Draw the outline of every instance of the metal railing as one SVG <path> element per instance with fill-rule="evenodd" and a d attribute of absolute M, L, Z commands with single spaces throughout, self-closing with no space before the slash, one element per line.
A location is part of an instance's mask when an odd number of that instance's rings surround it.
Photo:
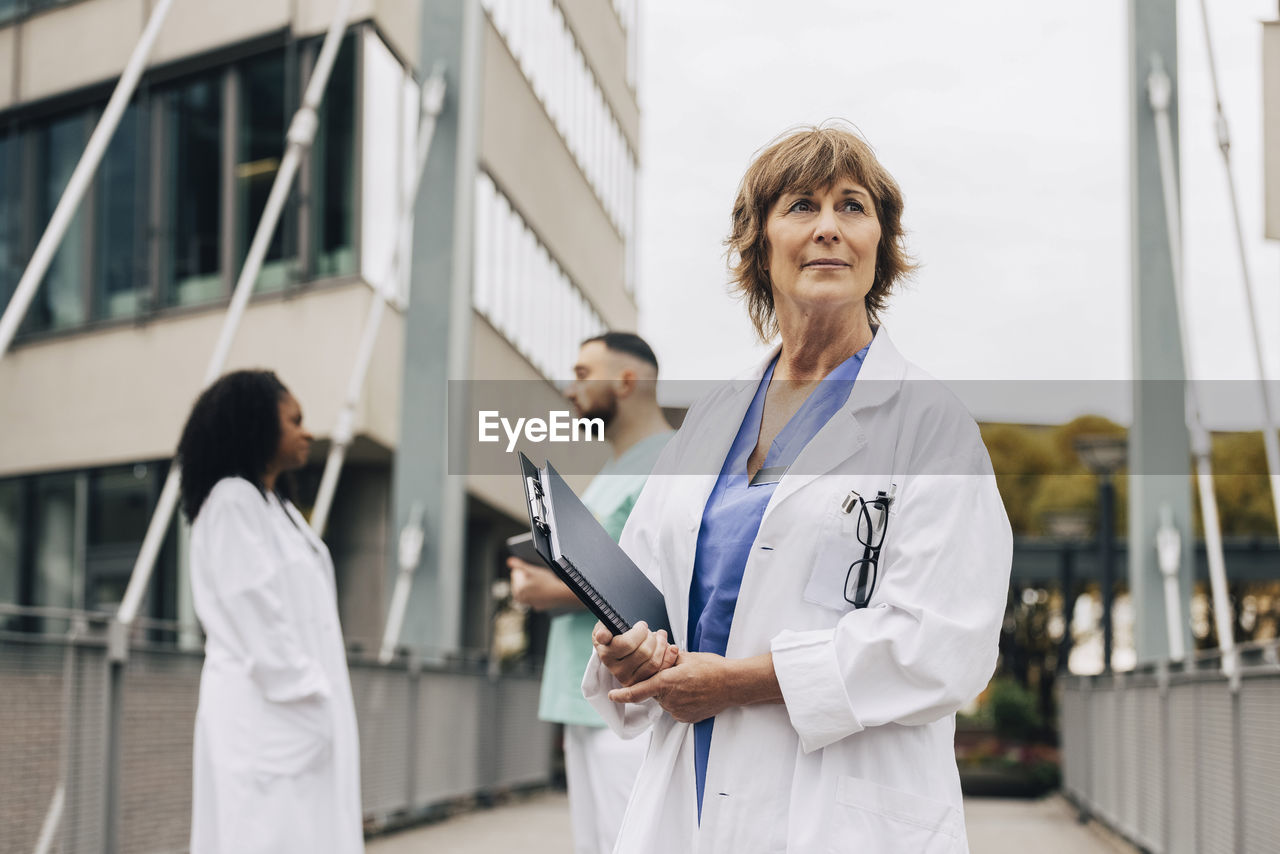
<path fill-rule="evenodd" d="M 1186 664 L 1159 663 L 1128 672 L 1065 679 L 1062 711 L 1063 791 L 1083 813 L 1100 820 L 1151 854 L 1261 854 L 1275 851 L 1280 834 L 1280 642 L 1236 648 L 1240 667 L 1235 679 L 1223 676 L 1219 654 L 1206 655 Z"/>
<path fill-rule="evenodd" d="M 187 850 L 191 815 L 192 743 L 202 654 L 157 644 L 133 644 L 117 689 L 112 687 L 107 639 L 99 626 L 103 615 L 81 615 L 66 635 L 0 632 L 0 854 L 100 852 L 178 852 Z M 553 772 L 553 727 L 537 720 L 538 678 L 530 675 L 492 675 L 480 664 L 425 665 L 401 659 L 384 665 L 362 656 L 349 661 L 359 727 L 365 830 L 373 831 L 422 818 L 460 800 L 550 782 Z"/>

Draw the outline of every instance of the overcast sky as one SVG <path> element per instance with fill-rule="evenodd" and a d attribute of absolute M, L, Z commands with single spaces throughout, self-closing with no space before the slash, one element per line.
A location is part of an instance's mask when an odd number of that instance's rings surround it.
<path fill-rule="evenodd" d="M 898 0 L 892 3 L 857 0 L 642 0 L 640 92 L 642 126 L 639 264 L 641 331 L 656 347 L 667 379 L 718 379 L 736 375 L 761 355 L 742 307 L 727 294 L 723 242 L 735 189 L 754 152 L 791 126 L 837 117 L 857 125 L 904 190 L 910 249 L 923 265 L 913 284 L 894 298 L 884 320 L 900 350 L 932 373 L 947 380 L 1126 380 L 1132 376 L 1129 277 L 1127 3 L 1112 0 L 1042 3 L 1019 0 Z M 1182 0 L 1179 21 L 1181 138 L 1188 297 L 1196 371 L 1205 377 L 1249 379 L 1257 377 L 1223 167 L 1215 139 L 1212 95 L 1198 0 Z M 1276 0 L 1211 0 L 1209 12 L 1254 280 L 1269 376 L 1280 379 L 1280 249 L 1262 238 L 1260 21 L 1276 17 Z M 1054 422 L 1091 409 L 1128 421 L 1127 393 L 1119 383 L 1099 383 L 1096 400 L 1024 401 L 1022 394 L 990 394 L 969 402 L 978 418 Z"/>

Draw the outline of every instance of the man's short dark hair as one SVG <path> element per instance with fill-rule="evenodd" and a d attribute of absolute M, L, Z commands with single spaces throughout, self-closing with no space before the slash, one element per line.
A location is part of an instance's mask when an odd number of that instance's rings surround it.
<path fill-rule="evenodd" d="M 658 368 L 658 361 L 652 349 L 644 339 L 634 333 L 611 331 L 587 339 L 582 342 L 582 346 L 597 341 L 603 343 L 607 349 L 632 356 L 653 366 L 656 372 Z"/>

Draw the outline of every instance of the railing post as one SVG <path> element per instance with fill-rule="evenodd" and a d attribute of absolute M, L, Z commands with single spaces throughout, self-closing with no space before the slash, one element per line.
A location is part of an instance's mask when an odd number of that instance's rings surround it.
<path fill-rule="evenodd" d="M 1082 824 L 1087 822 L 1093 809 L 1094 795 L 1092 756 L 1093 752 L 1094 727 L 1093 722 L 1094 712 L 1092 694 L 1092 677 L 1081 676 L 1079 680 L 1084 716 L 1084 724 L 1082 731 L 1083 750 L 1081 752 L 1081 759 L 1084 770 L 1082 778 L 1083 789 L 1078 819 Z"/>
<path fill-rule="evenodd" d="M 1160 777 L 1162 810 L 1161 815 L 1160 841 L 1161 849 L 1166 854 L 1171 851 L 1172 844 L 1171 821 L 1173 805 L 1171 778 L 1172 769 L 1169 757 L 1171 751 L 1167 749 L 1160 754 L 1161 773 Z M 1162 659 L 1156 663 L 1156 673 L 1158 694 L 1160 705 L 1160 717 L 1161 737 L 1157 744 L 1172 745 L 1172 718 L 1169 661 Z"/>
<path fill-rule="evenodd" d="M 106 697 L 106 724 L 105 728 L 103 797 L 104 813 L 103 834 L 103 854 L 116 854 L 119 850 L 120 828 L 120 759 L 121 749 L 120 738 L 123 709 L 123 689 L 124 673 L 127 663 L 130 626 L 114 618 L 108 625 Z"/>
<path fill-rule="evenodd" d="M 1229 675 L 1228 684 L 1231 695 L 1232 723 L 1232 746 L 1234 805 L 1234 850 L 1241 853 L 1245 851 L 1245 822 L 1247 818 L 1245 805 L 1244 754 L 1240 661 Z"/>
<path fill-rule="evenodd" d="M 1198 680 L 1191 682 L 1192 726 L 1193 760 L 1195 768 L 1199 769 L 1202 765 L 1201 740 L 1199 736 L 1201 729 L 1201 717 L 1200 684 Z M 1194 785 L 1193 798 L 1195 805 L 1195 851 L 1203 851 L 1203 835 L 1204 816 L 1202 791 L 1202 774 L 1193 774 Z"/>
<path fill-rule="evenodd" d="M 419 693 L 421 686 L 421 661 L 418 655 L 411 653 L 407 665 L 408 694 L 407 701 L 407 731 L 406 748 L 409 761 L 407 766 L 405 798 L 406 814 L 411 816 L 417 811 L 416 797 L 419 739 L 418 727 Z"/>

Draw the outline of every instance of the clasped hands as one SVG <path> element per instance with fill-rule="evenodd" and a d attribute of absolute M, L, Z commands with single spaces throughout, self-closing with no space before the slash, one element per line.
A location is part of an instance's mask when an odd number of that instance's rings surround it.
<path fill-rule="evenodd" d="M 593 631 L 594 648 L 601 662 L 623 686 L 609 692 L 609 700 L 618 703 L 635 703 L 652 698 L 677 721 L 694 723 L 716 715 L 731 706 L 761 702 L 782 701 L 770 655 L 731 660 L 717 654 L 682 651 L 669 642 L 665 629 L 653 633 L 642 620 L 624 634 L 615 636 L 599 621 Z"/>

